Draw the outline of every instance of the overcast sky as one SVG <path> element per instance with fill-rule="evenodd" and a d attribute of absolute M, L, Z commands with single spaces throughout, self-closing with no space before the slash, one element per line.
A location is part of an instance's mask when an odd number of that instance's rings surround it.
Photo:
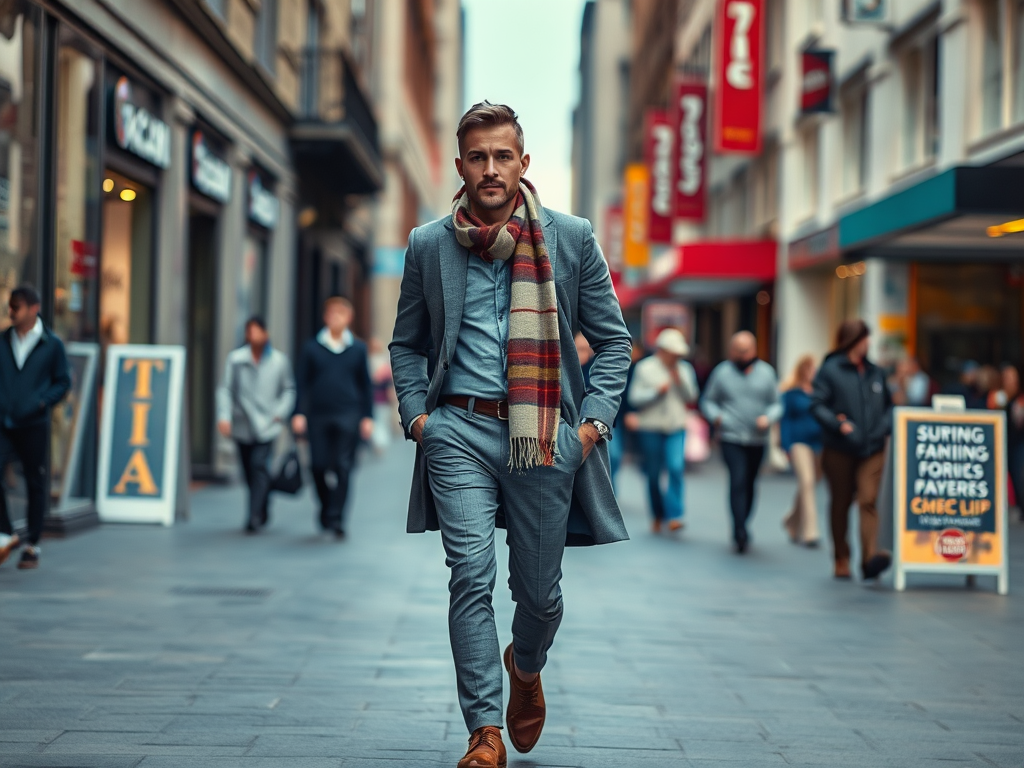
<path fill-rule="evenodd" d="M 571 207 L 571 127 L 572 111 L 577 102 L 580 31 L 585 0 L 463 0 L 466 16 L 465 63 L 465 107 L 485 99 L 510 106 L 518 113 L 525 134 L 526 150 L 531 156 L 531 168 L 527 175 L 536 187 L 543 205 L 568 213 Z"/>

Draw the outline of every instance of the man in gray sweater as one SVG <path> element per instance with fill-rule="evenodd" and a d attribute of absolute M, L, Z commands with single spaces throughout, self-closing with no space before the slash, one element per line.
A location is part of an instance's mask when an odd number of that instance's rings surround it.
<path fill-rule="evenodd" d="M 781 417 L 783 410 L 778 391 L 778 381 L 773 367 L 757 357 L 756 340 L 753 334 L 745 331 L 736 334 L 730 341 L 729 359 L 716 367 L 708 380 L 700 406 L 704 415 L 717 428 L 723 459 L 728 467 L 730 478 L 730 505 L 733 521 L 733 535 L 737 554 L 746 553 L 749 539 L 747 525 L 754 503 L 756 479 L 763 459 L 770 426 Z"/>

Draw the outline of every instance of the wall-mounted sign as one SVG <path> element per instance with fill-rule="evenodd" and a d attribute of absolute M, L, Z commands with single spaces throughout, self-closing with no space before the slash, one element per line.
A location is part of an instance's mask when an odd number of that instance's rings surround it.
<path fill-rule="evenodd" d="M 716 23 L 716 107 L 714 113 L 714 146 L 718 153 L 756 154 L 761 151 L 763 78 L 764 0 L 722 0 L 718 3 Z"/>
<path fill-rule="evenodd" d="M 832 65 L 834 57 L 834 50 L 806 50 L 802 54 L 801 110 L 803 114 L 829 112 L 833 111 L 833 86 Z"/>
<path fill-rule="evenodd" d="M 703 222 L 706 214 L 706 200 L 707 88 L 703 83 L 680 82 L 677 86 L 672 112 L 672 121 L 676 131 L 677 140 L 674 213 L 677 219 Z"/>
<path fill-rule="evenodd" d="M 1005 413 L 998 411 L 941 412 L 922 408 L 896 408 L 894 418 L 894 537 L 895 589 L 903 590 L 907 572 L 977 574 L 996 575 L 1000 594 L 1008 592 L 1005 433 Z"/>
<path fill-rule="evenodd" d="M 642 269 L 648 267 L 650 252 L 647 229 L 648 225 L 649 170 L 643 162 L 627 165 L 625 172 L 623 216 L 624 216 L 623 260 L 625 269 Z"/>
<path fill-rule="evenodd" d="M 843 0 L 843 20 L 852 23 L 884 25 L 890 21 L 891 5 L 890 0 Z"/>
<path fill-rule="evenodd" d="M 645 123 L 645 158 L 650 178 L 648 224 L 648 237 L 651 242 L 668 244 L 672 243 L 674 195 L 674 182 L 675 133 L 671 126 L 668 113 L 664 110 L 653 109 L 648 111 Z"/>
<path fill-rule="evenodd" d="M 257 169 L 253 168 L 249 171 L 247 180 L 248 200 L 248 216 L 251 221 L 267 229 L 274 229 L 277 223 L 279 210 L 279 202 L 276 196 L 267 189 L 261 174 Z"/>
<path fill-rule="evenodd" d="M 232 171 L 230 166 L 212 147 L 201 129 L 194 129 L 192 136 L 191 178 L 194 187 L 203 194 L 222 203 L 227 203 L 231 195 Z"/>
<path fill-rule="evenodd" d="M 185 358 L 185 349 L 179 346 L 111 345 L 106 352 L 107 358 L 100 443 L 97 490 L 97 512 L 103 521 L 173 524 L 177 496 Z"/>
<path fill-rule="evenodd" d="M 170 165 L 171 133 L 169 125 L 156 117 L 146 108 L 133 102 L 132 84 L 126 76 L 122 76 L 114 83 L 111 101 L 112 107 L 112 123 L 115 142 L 121 148 L 161 168 L 166 168 Z"/>
<path fill-rule="evenodd" d="M 657 336 L 664 330 L 668 328 L 673 328 L 681 331 L 688 340 L 693 340 L 692 311 L 688 305 L 679 301 L 654 299 L 646 301 L 643 305 L 641 312 L 641 336 L 645 349 L 651 350 L 655 349 Z"/>

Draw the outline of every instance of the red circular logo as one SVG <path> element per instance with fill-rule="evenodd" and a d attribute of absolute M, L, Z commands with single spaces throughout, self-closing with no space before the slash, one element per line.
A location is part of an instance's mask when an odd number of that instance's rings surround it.
<path fill-rule="evenodd" d="M 936 553 L 948 562 L 957 562 L 965 558 L 969 551 L 969 542 L 964 532 L 960 529 L 950 528 L 942 531 L 936 539 L 934 547 Z"/>

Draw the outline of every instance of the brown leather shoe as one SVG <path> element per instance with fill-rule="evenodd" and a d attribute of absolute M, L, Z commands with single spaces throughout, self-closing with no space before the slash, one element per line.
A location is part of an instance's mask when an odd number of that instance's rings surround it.
<path fill-rule="evenodd" d="M 851 571 L 848 559 L 839 559 L 835 561 L 835 568 L 834 575 L 836 579 L 851 579 Z"/>
<path fill-rule="evenodd" d="M 458 764 L 457 768 L 507 768 L 507 754 L 502 739 L 500 728 L 493 726 L 485 726 L 475 730 L 469 738 L 469 747 L 466 754 Z"/>
<path fill-rule="evenodd" d="M 19 547 L 21 543 L 17 534 L 12 534 L 7 543 L 2 547 L 0 547 L 0 564 L 7 560 L 11 553 Z"/>
<path fill-rule="evenodd" d="M 534 683 L 524 683 L 515 672 L 513 656 L 513 647 L 511 643 L 506 649 L 504 655 L 504 663 L 510 679 L 510 697 L 506 712 L 506 723 L 513 746 L 521 753 L 527 753 L 536 745 L 544 726 L 546 714 L 545 702 L 539 674 Z"/>

